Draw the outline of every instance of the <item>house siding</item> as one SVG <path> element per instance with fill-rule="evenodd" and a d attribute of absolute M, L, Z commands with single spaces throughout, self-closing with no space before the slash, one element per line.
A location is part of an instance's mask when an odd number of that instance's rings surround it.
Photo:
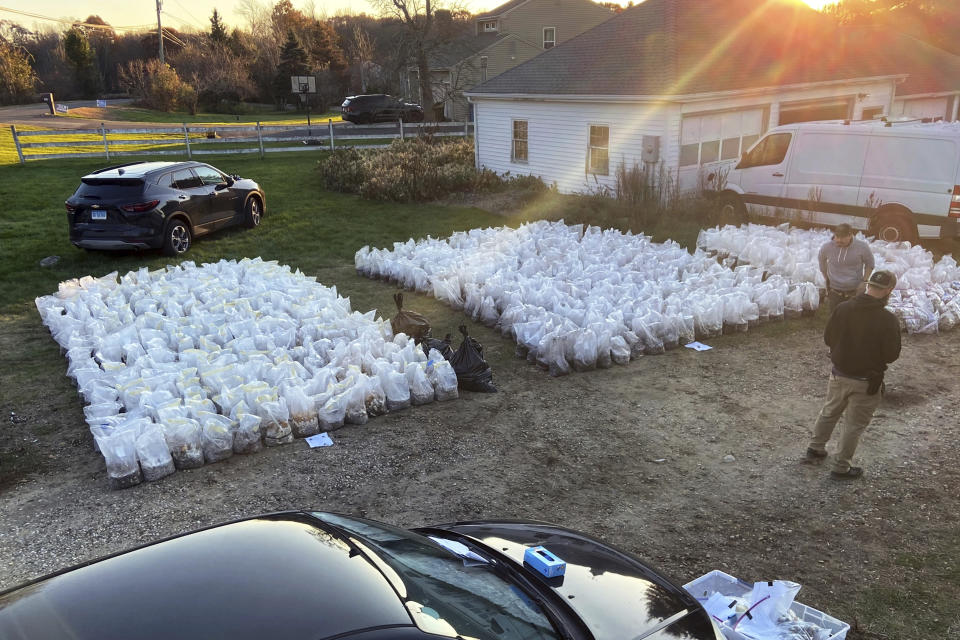
<path fill-rule="evenodd" d="M 640 161 L 640 150 L 644 135 L 663 136 L 669 105 L 640 107 L 634 104 L 593 104 L 526 101 L 483 100 L 478 102 L 477 115 L 479 126 L 477 137 L 477 165 L 501 173 L 538 176 L 548 184 L 556 183 L 559 190 L 565 193 L 588 192 L 615 188 L 617 167 L 624 162 L 628 166 Z M 591 124 L 609 126 L 609 176 L 587 174 L 586 168 L 589 128 Z M 528 161 L 524 163 L 511 162 L 512 122 L 518 119 L 528 121 Z"/>
<path fill-rule="evenodd" d="M 452 91 L 447 117 L 456 121 L 465 121 L 469 113 L 469 106 L 462 93 L 481 83 L 482 78 L 480 57 L 487 57 L 487 78 L 489 79 L 506 71 L 511 68 L 528 60 L 540 53 L 540 49 L 518 39 L 509 37 L 497 42 L 483 51 L 460 62 L 450 71 Z"/>
<path fill-rule="evenodd" d="M 530 0 L 500 17 L 500 32 L 512 33 L 543 50 L 543 27 L 556 27 L 557 45 L 611 18 L 614 14 L 609 10 L 588 0 Z"/>
<path fill-rule="evenodd" d="M 644 136 L 660 137 L 660 159 L 683 191 L 697 189 L 701 171 L 735 163 L 729 160 L 679 169 L 681 129 L 684 115 L 703 114 L 761 108 L 766 116 L 763 132 L 779 123 L 780 104 L 824 100 L 850 97 L 854 106 L 853 117 L 858 118 L 864 108 L 883 106 L 886 112 L 893 100 L 894 82 L 875 82 L 849 83 L 837 86 L 790 90 L 675 103 L 605 102 L 568 102 L 531 99 L 513 100 L 484 95 L 473 98 L 478 105 L 477 164 L 497 172 L 540 176 L 548 184 L 556 183 L 562 193 L 575 193 L 614 189 L 616 168 L 620 165 L 642 164 L 641 151 Z M 610 174 L 605 176 L 586 174 L 586 156 L 590 123 L 610 125 Z M 526 119 L 528 123 L 528 162 L 524 164 L 510 162 L 512 123 L 513 119 Z M 857 94 L 867 94 L 858 101 Z"/>

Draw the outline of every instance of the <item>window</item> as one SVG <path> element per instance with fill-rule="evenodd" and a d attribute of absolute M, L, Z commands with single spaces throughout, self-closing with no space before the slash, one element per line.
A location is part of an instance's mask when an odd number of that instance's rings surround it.
<path fill-rule="evenodd" d="M 528 161 L 528 120 L 513 120 L 513 127 L 512 144 L 511 161 L 525 163 Z"/>
<path fill-rule="evenodd" d="M 545 27 L 543 30 L 543 48 L 548 49 L 554 47 L 556 43 L 556 27 Z"/>
<path fill-rule="evenodd" d="M 481 23 L 481 28 L 483 32 L 495 32 L 498 30 L 497 25 L 497 21 L 487 21 Z"/>
<path fill-rule="evenodd" d="M 204 185 L 216 185 L 225 182 L 222 175 L 220 172 L 210 167 L 199 166 L 194 169 L 197 174 Z"/>
<path fill-rule="evenodd" d="M 481 56 L 480 59 L 481 78 L 481 82 L 485 82 L 487 80 L 488 56 Z"/>
<path fill-rule="evenodd" d="M 724 160 L 736 160 L 758 140 L 763 128 L 763 108 L 743 111 L 687 116 L 683 119 L 681 131 L 680 166 L 694 166 Z"/>
<path fill-rule="evenodd" d="M 603 125 L 590 125 L 589 132 L 589 140 L 587 169 L 588 173 L 603 175 L 609 175 L 609 126 Z"/>
<path fill-rule="evenodd" d="M 792 137 L 791 133 L 776 133 L 766 137 L 754 148 L 750 152 L 738 166 L 742 168 L 758 166 L 780 165 L 784 159 Z"/>
<path fill-rule="evenodd" d="M 884 109 L 881 105 L 881 107 L 872 107 L 863 109 L 861 118 L 864 120 L 878 119 L 879 117 L 883 115 Z"/>
<path fill-rule="evenodd" d="M 173 183 L 176 188 L 183 189 L 195 188 L 202 186 L 202 182 L 199 178 L 195 176 L 191 170 L 185 169 L 173 173 Z"/>

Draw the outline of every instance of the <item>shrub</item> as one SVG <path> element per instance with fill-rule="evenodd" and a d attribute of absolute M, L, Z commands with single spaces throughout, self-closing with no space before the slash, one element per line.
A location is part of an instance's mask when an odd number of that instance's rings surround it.
<path fill-rule="evenodd" d="M 487 169 L 475 170 L 473 147 L 469 140 L 438 141 L 427 136 L 406 140 L 395 140 L 388 149 L 368 150 L 349 148 L 335 150 L 318 163 L 322 183 L 327 189 L 358 194 L 367 199 L 394 201 L 423 201 L 436 199 L 454 192 L 475 191 L 494 191 L 512 185 L 535 190 L 547 189 L 539 178 L 527 176 L 502 177 Z"/>
<path fill-rule="evenodd" d="M 191 112 L 196 100 L 196 94 L 193 88 L 181 80 L 176 71 L 169 66 L 156 60 L 152 59 L 147 61 L 134 60 L 119 68 L 119 78 L 122 85 L 132 95 L 140 106 L 170 112 L 184 106 L 191 107 Z"/>

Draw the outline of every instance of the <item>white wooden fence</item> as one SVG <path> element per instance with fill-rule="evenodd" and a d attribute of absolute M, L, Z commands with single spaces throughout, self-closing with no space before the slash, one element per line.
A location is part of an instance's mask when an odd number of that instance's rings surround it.
<path fill-rule="evenodd" d="M 98 129 L 18 131 L 14 125 L 10 126 L 20 163 L 35 160 L 90 157 L 95 154 L 109 160 L 114 157 L 171 155 L 191 157 L 200 155 L 232 153 L 258 153 L 262 159 L 267 153 L 278 152 L 330 150 L 346 146 L 377 148 L 388 146 L 373 141 L 427 135 L 438 137 L 469 137 L 475 126 L 467 122 L 419 123 L 388 122 L 368 125 L 336 124 L 330 119 L 323 125 L 264 125 L 258 122 L 252 125 L 183 125 L 179 127 L 129 128 L 106 128 L 102 123 Z M 50 153 L 47 149 L 83 147 L 82 152 Z M 161 149 L 122 150 L 133 145 L 163 145 Z M 42 141 L 52 136 L 77 138 L 66 141 Z M 45 149 L 40 154 L 35 149 Z"/>

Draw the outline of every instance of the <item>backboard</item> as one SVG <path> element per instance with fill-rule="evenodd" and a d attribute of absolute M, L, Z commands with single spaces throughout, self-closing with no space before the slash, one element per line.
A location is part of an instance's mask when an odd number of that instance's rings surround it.
<path fill-rule="evenodd" d="M 313 76 L 307 76 L 291 76 L 291 83 L 292 93 L 301 94 L 316 94 L 316 78 Z"/>

